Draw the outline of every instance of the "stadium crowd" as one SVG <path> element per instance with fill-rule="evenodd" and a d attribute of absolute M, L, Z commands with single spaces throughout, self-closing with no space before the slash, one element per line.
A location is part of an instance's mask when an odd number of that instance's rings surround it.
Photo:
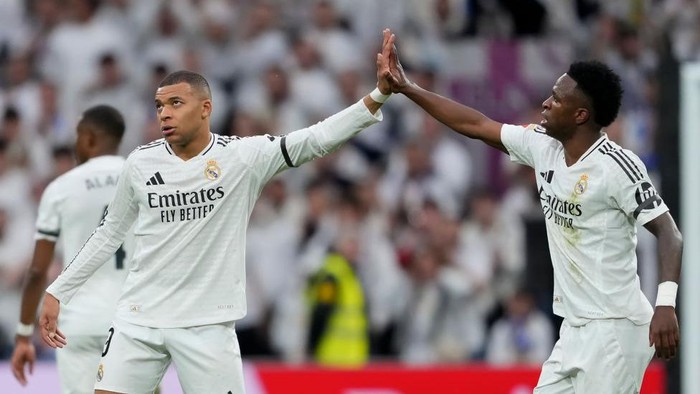
<path fill-rule="evenodd" d="M 49 181 L 73 167 L 72 143 L 78 114 L 93 104 L 110 104 L 124 113 L 127 127 L 122 154 L 161 136 L 152 97 L 157 85 L 166 74 L 182 68 L 200 72 L 209 79 L 214 99 L 213 132 L 244 137 L 261 134 L 280 135 L 312 124 L 355 102 L 374 85 L 374 60 L 384 27 L 392 28 L 402 45 L 404 67 L 419 85 L 452 97 L 511 123 L 538 123 L 541 102 L 549 95 L 552 75 L 560 75 L 575 58 L 598 58 L 622 75 L 625 93 L 621 116 L 607 131 L 610 138 L 639 154 L 652 175 L 658 168 L 655 151 L 659 53 L 666 51 L 678 61 L 700 60 L 700 4 L 693 0 L 353 0 L 0 0 L 0 359 L 10 358 L 19 310 L 21 285 L 32 254 L 35 215 L 39 196 Z M 403 97 L 395 95 L 383 107 L 385 121 L 366 130 L 337 153 L 287 173 L 266 186 L 250 220 L 247 247 L 248 314 L 236 327 L 243 355 L 298 362 L 313 358 L 307 350 L 313 300 L 308 285 L 331 251 L 351 262 L 362 288 L 372 359 L 396 359 L 411 363 L 439 363 L 484 360 L 495 363 L 543 363 L 554 344 L 557 320 L 551 316 L 551 278 L 542 213 L 531 169 L 511 166 L 504 155 L 459 138 Z M 655 296 L 656 283 L 653 237 L 640 230 L 640 274 L 647 296 Z M 53 353 L 36 342 L 42 357 L 51 358 Z M 62 268 L 57 261 L 53 276 Z"/>

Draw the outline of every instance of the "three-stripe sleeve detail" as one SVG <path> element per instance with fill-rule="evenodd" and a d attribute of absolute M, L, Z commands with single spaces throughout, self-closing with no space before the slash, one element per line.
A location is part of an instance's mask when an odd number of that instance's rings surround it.
<path fill-rule="evenodd" d="M 612 158 L 620 167 L 625 173 L 633 184 L 643 179 L 641 172 L 634 162 L 622 151 L 614 148 L 608 143 L 600 147 L 598 151 Z"/>

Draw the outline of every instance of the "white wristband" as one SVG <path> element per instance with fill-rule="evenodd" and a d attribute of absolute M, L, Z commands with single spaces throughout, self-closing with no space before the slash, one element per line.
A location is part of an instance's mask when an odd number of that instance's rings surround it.
<path fill-rule="evenodd" d="M 24 324 L 18 321 L 16 330 L 16 334 L 20 336 L 28 337 L 32 336 L 34 329 L 34 324 Z"/>
<path fill-rule="evenodd" d="M 386 102 L 391 95 L 391 93 L 387 94 L 383 94 L 378 88 L 375 88 L 369 95 L 372 99 L 373 100 L 378 103 L 382 103 Z"/>
<path fill-rule="evenodd" d="M 671 306 L 675 308 L 676 304 L 676 299 L 678 284 L 674 282 L 670 281 L 666 281 L 659 284 L 658 287 L 658 291 L 656 301 L 656 306 Z"/>

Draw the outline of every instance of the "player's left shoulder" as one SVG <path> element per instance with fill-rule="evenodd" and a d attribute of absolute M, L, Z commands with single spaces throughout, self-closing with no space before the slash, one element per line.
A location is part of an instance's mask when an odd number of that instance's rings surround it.
<path fill-rule="evenodd" d="M 630 150 L 622 148 L 621 146 L 609 140 L 607 140 L 596 148 L 598 155 L 599 162 L 607 168 L 608 172 L 623 180 L 627 179 L 631 182 L 636 184 L 648 178 L 646 167 L 637 154 Z"/>

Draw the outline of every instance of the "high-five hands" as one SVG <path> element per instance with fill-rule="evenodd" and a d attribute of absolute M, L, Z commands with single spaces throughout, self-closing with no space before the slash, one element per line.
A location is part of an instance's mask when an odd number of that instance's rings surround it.
<path fill-rule="evenodd" d="M 387 83 L 389 88 L 392 93 L 400 93 L 411 83 L 406 77 L 402 66 L 398 57 L 398 52 L 395 44 L 396 36 L 388 28 L 383 30 L 383 41 L 381 53 L 377 54 L 377 77 L 379 81 Z M 382 85 L 378 86 L 382 91 Z"/>

